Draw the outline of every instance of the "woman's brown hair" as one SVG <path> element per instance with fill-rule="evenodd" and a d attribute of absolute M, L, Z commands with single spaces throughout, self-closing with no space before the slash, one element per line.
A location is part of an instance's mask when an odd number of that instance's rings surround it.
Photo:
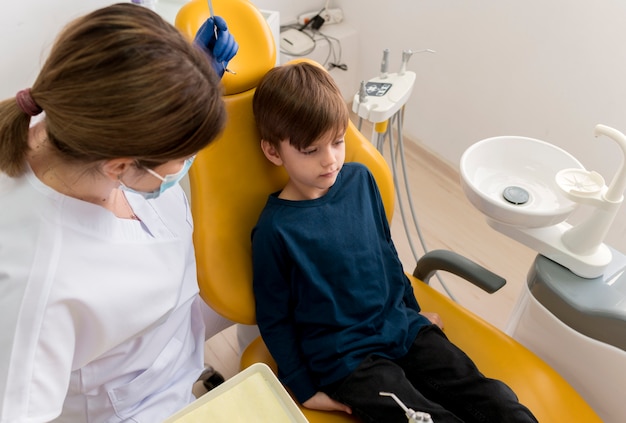
<path fill-rule="evenodd" d="M 253 112 L 261 138 L 276 147 L 281 141 L 288 140 L 291 145 L 299 149 L 304 149 L 332 130 L 337 138 L 343 135 L 348 125 L 349 113 L 340 91 L 330 74 L 321 67 L 305 62 L 301 62 L 273 68 L 263 78 L 256 90 L 253 101 Z"/>
<path fill-rule="evenodd" d="M 192 155 L 210 143 L 223 128 L 226 117 L 221 95 L 220 82 L 209 61 L 200 50 L 190 44 L 176 29 L 151 10 L 130 4 L 118 4 L 97 10 L 70 23 L 59 36 L 31 89 L 32 98 L 45 113 L 47 137 L 64 159 L 88 163 L 120 157 L 136 158 L 142 165 L 153 166 L 167 161 Z M 24 172 L 26 155 L 28 151 L 28 131 L 30 116 L 19 108 L 14 97 L 0 103 L 0 171 L 15 177 Z"/>

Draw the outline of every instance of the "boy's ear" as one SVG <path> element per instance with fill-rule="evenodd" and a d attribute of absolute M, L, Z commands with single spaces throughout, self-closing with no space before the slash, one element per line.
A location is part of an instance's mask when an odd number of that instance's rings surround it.
<path fill-rule="evenodd" d="M 272 144 L 265 140 L 261 140 L 261 148 L 264 154 L 268 160 L 277 166 L 282 166 L 283 162 L 280 156 L 279 152 Z"/>

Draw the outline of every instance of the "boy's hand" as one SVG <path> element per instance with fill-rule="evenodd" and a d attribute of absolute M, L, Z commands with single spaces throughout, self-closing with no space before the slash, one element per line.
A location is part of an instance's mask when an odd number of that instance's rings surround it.
<path fill-rule="evenodd" d="M 315 395 L 303 403 L 303 406 L 310 409 L 326 411 L 342 411 L 348 414 L 352 414 L 352 411 L 350 407 L 331 398 L 327 394 L 323 392 L 317 392 Z"/>
<path fill-rule="evenodd" d="M 437 325 L 440 329 L 444 330 L 444 325 L 442 320 L 440 316 L 436 313 L 432 312 L 420 312 L 420 314 L 427 318 L 431 323 Z"/>

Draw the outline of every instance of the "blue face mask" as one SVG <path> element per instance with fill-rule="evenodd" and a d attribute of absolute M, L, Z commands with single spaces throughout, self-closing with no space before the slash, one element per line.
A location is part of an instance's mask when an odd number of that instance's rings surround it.
<path fill-rule="evenodd" d="M 158 197 L 166 190 L 177 184 L 188 172 L 195 158 L 195 155 L 185 160 L 184 164 L 180 171 L 174 174 L 170 174 L 163 176 L 160 175 L 153 170 L 146 168 L 146 171 L 162 181 L 160 187 L 153 191 L 149 192 L 137 191 L 127 186 L 120 181 L 120 187 L 122 190 L 138 194 L 142 196 L 146 199 L 153 199 Z"/>

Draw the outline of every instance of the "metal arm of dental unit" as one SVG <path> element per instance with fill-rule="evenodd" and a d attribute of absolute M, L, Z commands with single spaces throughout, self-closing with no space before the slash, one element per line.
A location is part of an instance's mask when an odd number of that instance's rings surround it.
<path fill-rule="evenodd" d="M 594 209 L 587 218 L 574 226 L 567 222 L 562 222 L 552 226 L 535 228 L 519 228 L 489 219 L 489 224 L 497 230 L 521 242 L 570 270 L 575 274 L 584 278 L 595 278 L 601 276 L 612 259 L 611 250 L 603 242 L 623 201 L 623 194 L 626 189 L 626 136 L 617 130 L 604 125 L 597 125 L 594 132 L 595 136 L 605 135 L 615 141 L 619 146 L 624 157 L 621 166 L 608 187 L 602 176 L 596 172 L 583 169 L 562 169 L 555 177 L 556 183 L 566 197 L 577 204 L 590 206 Z"/>

